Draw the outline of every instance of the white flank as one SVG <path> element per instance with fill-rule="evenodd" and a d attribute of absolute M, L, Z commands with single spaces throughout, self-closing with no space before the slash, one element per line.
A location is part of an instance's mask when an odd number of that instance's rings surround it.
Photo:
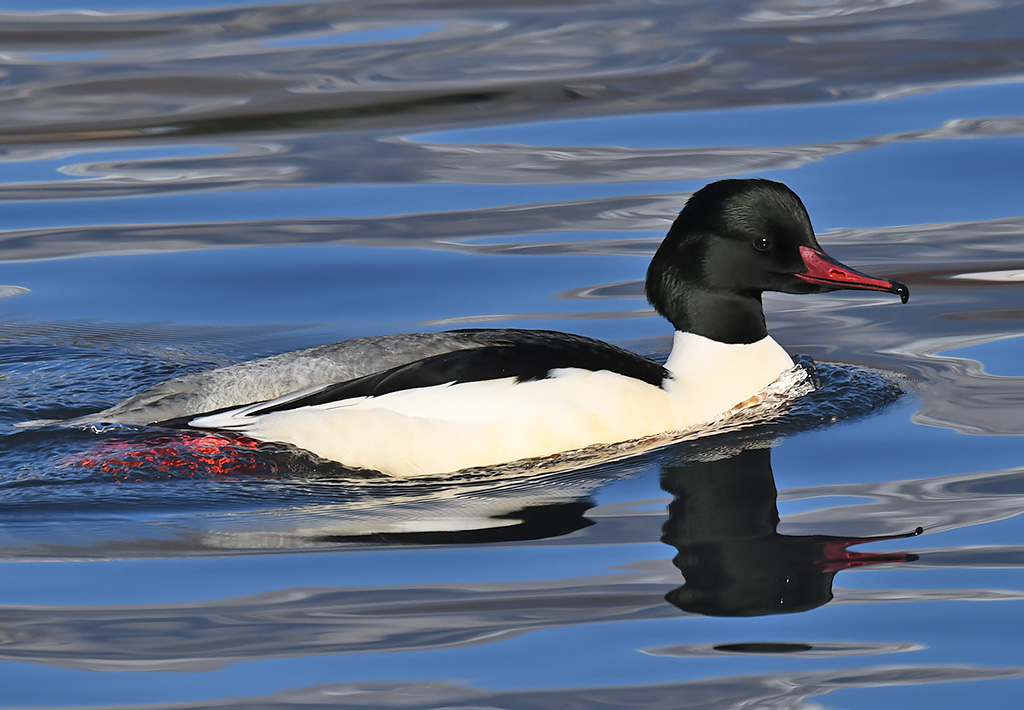
<path fill-rule="evenodd" d="M 512 378 L 427 387 L 250 417 L 246 414 L 263 406 L 241 408 L 192 420 L 195 427 L 231 429 L 262 440 L 288 443 L 344 465 L 406 476 L 443 473 L 549 455 L 602 443 L 617 443 L 679 429 L 712 419 L 761 391 L 792 366 L 792 359 L 769 337 L 751 345 L 728 345 L 690 334 L 676 333 L 672 353 L 666 365 L 673 376 L 664 389 L 616 373 L 569 368 L 555 371 L 546 379 L 518 383 Z"/>

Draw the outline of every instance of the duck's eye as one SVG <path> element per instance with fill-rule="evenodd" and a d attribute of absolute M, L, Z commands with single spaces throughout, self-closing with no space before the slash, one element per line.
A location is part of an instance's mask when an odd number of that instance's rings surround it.
<path fill-rule="evenodd" d="M 765 237 L 759 237 L 754 240 L 753 243 L 754 248 L 758 250 L 763 252 L 769 250 L 772 245 L 771 241 Z"/>

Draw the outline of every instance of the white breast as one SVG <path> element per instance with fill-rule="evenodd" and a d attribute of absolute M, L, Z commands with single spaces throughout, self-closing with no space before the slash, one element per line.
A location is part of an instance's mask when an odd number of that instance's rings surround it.
<path fill-rule="evenodd" d="M 676 332 L 671 353 L 665 367 L 672 373 L 671 389 L 687 400 L 695 423 L 710 420 L 761 391 L 794 365 L 788 353 L 769 336 L 750 344 L 728 344 L 690 333 Z"/>
<path fill-rule="evenodd" d="M 262 440 L 288 443 L 349 466 L 407 476 L 442 473 L 548 455 L 602 443 L 616 443 L 683 428 L 712 418 L 760 391 L 793 365 L 787 354 L 769 338 L 751 345 L 725 345 L 694 335 L 677 333 L 667 367 L 673 376 L 663 389 L 613 372 L 567 368 L 539 381 L 517 382 L 512 378 L 427 387 L 250 417 L 241 409 L 195 419 L 192 426 L 232 429 Z"/>

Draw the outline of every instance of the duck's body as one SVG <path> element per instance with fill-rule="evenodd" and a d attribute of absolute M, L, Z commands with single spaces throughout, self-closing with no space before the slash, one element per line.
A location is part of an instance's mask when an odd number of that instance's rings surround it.
<path fill-rule="evenodd" d="M 769 337 L 752 344 L 722 344 L 697 335 L 676 333 L 672 355 L 665 366 L 600 342 L 535 331 L 506 331 L 507 343 L 436 356 L 338 386 L 328 386 L 189 420 L 189 426 L 237 431 L 261 440 L 286 442 L 346 465 L 404 476 L 446 472 L 548 455 L 596 444 L 622 442 L 680 429 L 711 419 L 767 386 L 793 365 L 789 355 Z M 499 371 L 460 375 L 458 370 L 477 361 L 502 361 Z M 538 353 L 533 341 L 541 336 L 551 351 Z M 426 367 L 433 371 L 424 375 L 416 370 Z M 546 355 L 554 359 L 537 364 Z"/>
<path fill-rule="evenodd" d="M 676 328 L 671 355 L 664 365 L 612 345 L 584 337 L 547 331 L 479 330 L 359 339 L 165 382 L 90 419 L 235 431 L 262 440 L 289 443 L 345 465 L 403 475 L 442 473 L 548 455 L 603 443 L 617 443 L 676 430 L 711 420 L 757 394 L 794 365 L 788 354 L 766 333 L 760 296 L 766 289 L 804 293 L 851 287 L 907 294 L 902 284 L 862 275 L 826 257 L 817 244 L 801 201 L 782 184 L 754 179 L 716 182 L 695 194 L 676 221 L 648 269 L 647 297 Z"/>

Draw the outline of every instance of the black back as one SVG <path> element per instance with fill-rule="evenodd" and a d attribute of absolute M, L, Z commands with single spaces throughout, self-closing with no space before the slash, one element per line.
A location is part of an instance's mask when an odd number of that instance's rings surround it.
<path fill-rule="evenodd" d="M 520 382 L 545 379 L 553 369 L 576 368 L 594 371 L 605 370 L 643 381 L 655 387 L 661 386 L 669 373 L 663 365 L 632 352 L 594 339 L 551 331 L 504 330 L 507 337 L 484 346 L 440 354 L 359 378 L 327 386 L 300 398 L 267 406 L 250 413 L 255 416 L 361 397 L 373 397 L 408 389 L 438 385 L 481 381 L 511 377 Z"/>

